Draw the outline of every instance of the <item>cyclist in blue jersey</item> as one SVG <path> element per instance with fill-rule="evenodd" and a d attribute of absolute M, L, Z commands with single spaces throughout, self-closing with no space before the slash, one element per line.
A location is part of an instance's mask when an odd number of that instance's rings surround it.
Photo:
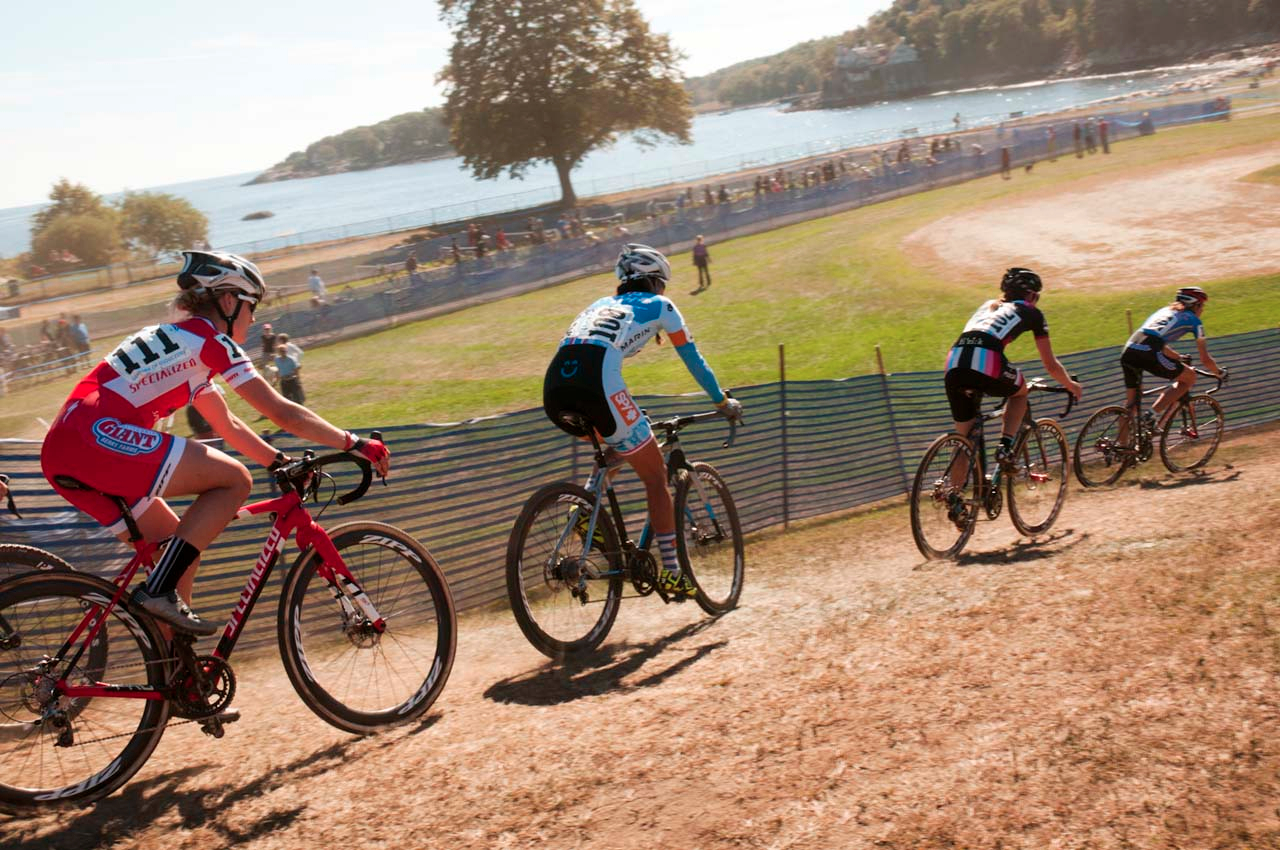
<path fill-rule="evenodd" d="M 549 367 L 544 380 L 544 411 L 559 428 L 578 437 L 589 436 L 571 421 L 571 413 L 584 417 L 609 447 L 632 466 L 644 483 L 650 518 L 661 555 L 658 583 L 677 600 L 693 595 L 696 589 L 679 564 L 675 539 L 675 517 L 663 457 L 649 423 L 630 394 L 620 374 L 623 360 L 637 353 L 664 330 L 693 377 L 725 416 L 734 420 L 741 416 L 742 404 L 727 395 L 698 350 L 675 304 L 663 294 L 672 274 L 668 260 L 653 247 L 627 243 L 620 254 L 614 271 L 620 281 L 615 294 L 595 301 L 574 319 Z"/>
<path fill-rule="evenodd" d="M 1173 410 L 1177 401 L 1188 392 L 1196 380 L 1197 374 L 1182 363 L 1179 355 L 1169 344 L 1189 333 L 1194 334 L 1201 360 L 1206 367 L 1218 375 L 1223 374 L 1207 350 L 1204 326 L 1200 317 L 1209 298 L 1202 288 L 1190 286 L 1180 288 L 1173 302 L 1152 314 L 1127 342 L 1120 359 L 1126 390 L 1126 407 L 1136 418 L 1140 407 L 1139 401 L 1143 372 L 1148 372 L 1162 378 L 1174 381 L 1174 385 L 1160 394 L 1153 406 L 1153 410 L 1142 414 L 1143 423 L 1154 431 L 1162 427 L 1167 414 Z"/>
<path fill-rule="evenodd" d="M 983 394 L 1006 398 L 1001 441 L 995 457 L 1002 462 L 1008 459 L 1026 408 L 1028 389 L 1022 371 L 1011 364 L 1005 355 L 1005 348 L 1026 330 L 1033 333 L 1040 358 L 1047 372 L 1079 400 L 1083 388 L 1070 377 L 1051 349 L 1047 321 L 1037 305 L 1043 286 L 1041 277 L 1029 269 L 1017 267 L 1006 270 L 1001 282 L 1002 298 L 986 302 L 971 316 L 948 356 L 945 377 L 946 390 L 957 432 L 966 437 L 976 422 Z"/>

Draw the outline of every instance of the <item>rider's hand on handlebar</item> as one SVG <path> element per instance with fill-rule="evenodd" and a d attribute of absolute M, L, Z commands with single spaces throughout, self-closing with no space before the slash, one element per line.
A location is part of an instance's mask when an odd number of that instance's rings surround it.
<path fill-rule="evenodd" d="M 390 452 L 382 441 L 374 438 L 366 439 L 357 437 L 353 434 L 348 435 L 353 438 L 352 444 L 345 450 L 359 453 L 370 461 L 378 475 L 385 479 L 389 471 L 389 464 Z"/>
<path fill-rule="evenodd" d="M 1078 401 L 1082 398 L 1083 390 L 1082 385 L 1078 382 L 1069 378 L 1063 385 L 1074 397 Z"/>
<path fill-rule="evenodd" d="M 731 397 L 726 393 L 725 398 L 719 403 L 716 406 L 720 413 L 733 422 L 739 421 L 742 417 L 743 408 L 741 403 L 737 400 Z"/>

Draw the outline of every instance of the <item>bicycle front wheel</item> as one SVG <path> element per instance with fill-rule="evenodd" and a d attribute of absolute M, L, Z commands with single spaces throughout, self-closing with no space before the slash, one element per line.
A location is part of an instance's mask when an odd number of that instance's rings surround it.
<path fill-rule="evenodd" d="M 345 591 L 320 571 L 321 559 L 313 547 L 303 552 L 288 573 L 281 596 L 278 635 L 284 667 L 301 700 L 317 715 L 335 727 L 360 735 L 413 720 L 425 714 L 440 694 L 450 674 L 456 646 L 456 614 L 446 579 L 430 553 L 411 534 L 380 522 L 358 521 L 337 526 L 329 533 L 336 549 L 381 619 L 374 623 Z"/>
<path fill-rule="evenodd" d="M 1133 461 L 1133 455 L 1130 447 L 1134 439 L 1134 424 L 1125 408 L 1118 406 L 1108 406 L 1097 411 L 1086 421 L 1075 442 L 1073 457 L 1076 477 L 1084 487 L 1095 487 L 1113 484 Z"/>
<path fill-rule="evenodd" d="M 1010 517 L 1016 529 L 1024 535 L 1033 536 L 1045 532 L 1053 525 L 1061 510 L 1067 494 L 1068 470 L 1068 450 L 1065 435 L 1053 419 L 1041 419 L 1023 433 L 1014 449 L 1013 468 L 1006 481 L 1007 497 Z"/>
<path fill-rule="evenodd" d="M 1185 472 L 1203 467 L 1211 458 L 1219 445 L 1224 428 L 1224 416 L 1220 404 L 1210 395 L 1201 395 L 1190 398 L 1185 405 L 1181 405 L 1165 424 L 1160 437 L 1160 454 L 1165 466 L 1172 472 Z"/>
<path fill-rule="evenodd" d="M 158 691 L 164 688 L 167 666 L 163 640 L 150 617 L 129 610 L 127 598 L 111 610 L 94 642 L 101 647 L 77 654 L 78 646 L 62 653 L 63 645 L 89 611 L 102 611 L 116 591 L 112 584 L 85 574 L 43 574 L 22 576 L 0 585 L 0 804 L 23 810 L 66 802 L 87 803 L 111 793 L 130 779 L 150 756 L 162 736 L 168 717 L 168 702 L 162 699 L 136 699 L 108 696 L 70 698 L 58 695 L 55 683 L 129 685 Z"/>
<path fill-rule="evenodd" d="M 507 551 L 507 591 L 513 614 L 523 634 L 536 649 L 553 659 L 594 650 L 605 638 L 618 614 L 622 590 L 621 549 L 611 520 L 601 511 L 589 546 L 578 521 L 590 515 L 595 498 L 583 487 L 562 481 L 540 487 L 527 501 L 512 530 Z"/>
<path fill-rule="evenodd" d="M 677 547 L 682 567 L 689 570 L 697 588 L 696 601 L 710 615 L 717 616 L 732 610 L 738 603 L 742 589 L 744 574 L 744 540 L 735 504 L 727 486 L 716 469 L 708 463 L 693 463 L 693 474 L 682 469 L 676 483 L 674 500 Z"/>
<path fill-rule="evenodd" d="M 71 571 L 72 567 L 63 559 L 42 549 L 26 545 L 5 543 L 0 545 L 0 581 L 30 572 Z"/>
<path fill-rule="evenodd" d="M 938 437 L 929 447 L 919 465 L 910 496 L 910 509 L 912 533 L 919 551 L 928 559 L 941 559 L 953 557 L 960 552 L 972 534 L 980 508 L 982 471 L 978 468 L 973 443 L 966 438 L 954 433 Z"/>

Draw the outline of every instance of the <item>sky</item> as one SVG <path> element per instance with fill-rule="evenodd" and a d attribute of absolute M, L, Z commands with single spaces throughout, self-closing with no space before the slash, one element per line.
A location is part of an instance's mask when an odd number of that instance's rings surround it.
<path fill-rule="evenodd" d="M 297 5 L 258 0 L 220 0 L 216 3 L 181 0 L 61 0 L 45 4 L 5 0 L 0 39 L 0 208 L 39 203 L 62 176 L 104 194 L 264 169 L 322 137 L 444 101 L 435 76 L 446 61 L 450 37 L 433 0 L 378 0 L 366 4 L 341 0 L 313 0 Z M 686 54 L 685 75 L 699 76 L 743 60 L 769 55 L 806 40 L 838 34 L 861 25 L 888 0 L 636 0 L 654 31 L 667 33 Z"/>

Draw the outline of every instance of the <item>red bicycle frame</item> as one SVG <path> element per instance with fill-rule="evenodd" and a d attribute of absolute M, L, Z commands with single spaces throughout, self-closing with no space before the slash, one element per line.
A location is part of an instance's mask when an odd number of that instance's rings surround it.
<path fill-rule="evenodd" d="M 289 537 L 296 534 L 299 550 L 314 547 L 319 560 L 317 571 L 326 581 L 338 603 L 349 616 L 360 612 L 380 634 L 385 628 L 385 622 L 347 567 L 326 531 L 311 516 L 295 489 L 275 498 L 242 506 L 237 513 L 237 518 L 273 512 L 276 518 L 213 654 L 218 659 L 228 659 Z M 62 658 L 84 633 L 88 634 L 69 667 L 73 667 L 79 657 L 100 632 L 109 612 L 118 605 L 138 569 L 145 565 L 148 573 L 154 566 L 154 555 L 159 545 L 143 540 L 134 541 L 136 554 L 113 580 L 117 590 L 108 603 L 91 608 L 59 651 Z M 167 694 L 145 685 L 113 685 L 99 682 L 92 685 L 71 685 L 64 677 L 55 684 L 58 692 L 68 697 L 113 697 L 158 700 L 168 699 Z"/>

